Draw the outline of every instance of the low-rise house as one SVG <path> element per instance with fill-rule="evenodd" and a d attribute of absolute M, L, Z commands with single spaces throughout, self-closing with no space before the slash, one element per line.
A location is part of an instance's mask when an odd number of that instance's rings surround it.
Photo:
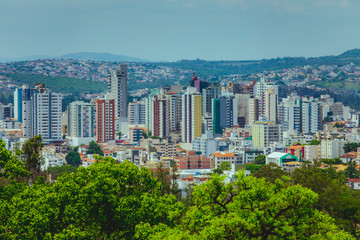
<path fill-rule="evenodd" d="M 360 181 L 359 177 L 358 179 L 350 179 L 352 178 L 348 179 L 347 184 L 352 190 L 359 190 L 360 188 Z"/>
<path fill-rule="evenodd" d="M 268 164 L 272 162 L 278 165 L 279 166 L 283 167 L 283 163 L 291 162 L 295 161 L 298 162 L 298 158 L 295 156 L 289 153 L 274 152 L 266 156 L 266 164 Z"/>
<path fill-rule="evenodd" d="M 288 153 L 289 153 L 295 156 L 301 161 L 303 158 L 304 160 L 305 155 L 304 146 L 298 145 L 294 145 L 296 146 L 287 147 L 285 152 Z"/>
<path fill-rule="evenodd" d="M 293 162 L 289 162 L 283 163 L 283 170 L 291 174 L 296 168 L 300 168 L 302 164 L 302 163 L 295 161 L 291 161 Z"/>
<path fill-rule="evenodd" d="M 216 152 L 211 155 L 211 159 L 212 158 L 215 165 L 215 168 L 218 168 L 222 162 L 229 162 L 231 166 L 231 164 L 240 164 L 242 163 L 239 159 L 238 155 L 233 154 L 235 153 L 225 152 Z"/>
<path fill-rule="evenodd" d="M 343 163 L 347 163 L 351 162 L 356 161 L 356 163 L 359 163 L 360 161 L 360 154 L 357 152 L 354 151 L 346 153 L 340 157 L 340 159 Z"/>

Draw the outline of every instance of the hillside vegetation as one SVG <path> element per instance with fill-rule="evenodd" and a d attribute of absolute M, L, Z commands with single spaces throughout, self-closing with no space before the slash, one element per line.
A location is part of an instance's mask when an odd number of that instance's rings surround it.
<path fill-rule="evenodd" d="M 36 83 L 44 83 L 46 87 L 50 89 L 55 92 L 67 93 L 77 95 L 80 93 L 88 94 L 86 93 L 96 93 L 103 92 L 107 90 L 107 84 L 101 82 L 97 82 L 83 79 L 64 77 L 58 77 L 48 76 L 37 74 L 30 74 L 15 73 L 11 74 L 3 74 L 15 84 L 28 84 L 32 86 Z"/>
<path fill-rule="evenodd" d="M 305 58 L 306 57 L 290 57 L 267 59 L 252 61 L 209 61 L 197 59 L 198 60 L 181 60 L 176 62 L 166 63 L 160 63 L 163 65 L 184 69 L 190 69 L 196 72 L 201 77 L 212 75 L 218 75 L 245 74 L 255 73 L 265 71 L 271 71 L 304 66 L 308 65 L 312 66 L 327 65 L 343 65 L 351 63 L 360 64 L 360 49 L 354 49 L 345 52 L 337 56 L 329 56 Z"/>

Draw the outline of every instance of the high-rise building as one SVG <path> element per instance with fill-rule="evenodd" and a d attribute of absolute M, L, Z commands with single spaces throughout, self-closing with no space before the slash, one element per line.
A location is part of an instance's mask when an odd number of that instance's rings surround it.
<path fill-rule="evenodd" d="M 168 137 L 170 134 L 170 130 L 169 111 L 170 103 L 168 99 L 162 97 L 164 96 L 158 94 L 155 98 L 153 106 L 154 106 L 153 115 L 154 119 L 153 120 L 154 128 L 153 135 L 155 136 L 164 137 Z"/>
<path fill-rule="evenodd" d="M 27 87 L 23 87 L 22 94 L 22 113 L 23 133 L 23 137 L 27 138 L 31 138 L 32 136 L 32 106 L 31 101 L 35 90 Z"/>
<path fill-rule="evenodd" d="M 16 88 L 14 92 L 14 118 L 16 119 L 20 122 L 22 122 L 22 104 L 23 98 L 22 96 L 23 92 L 23 88 Z M 26 86 L 22 86 L 25 88 L 26 88 Z"/>
<path fill-rule="evenodd" d="M 213 121 L 214 133 L 217 134 L 222 134 L 222 129 L 225 128 L 229 127 L 233 127 L 234 123 L 234 95 L 230 94 L 225 94 L 227 95 L 223 95 L 219 98 L 214 98 L 213 101 Z"/>
<path fill-rule="evenodd" d="M 212 111 L 213 129 L 213 133 L 216 134 L 222 134 L 222 130 L 220 124 L 220 99 L 218 98 L 213 98 L 212 101 Z"/>
<path fill-rule="evenodd" d="M 251 126 L 252 130 L 252 138 L 254 143 L 254 147 L 261 148 L 268 147 L 272 144 L 276 142 L 282 142 L 282 129 L 281 125 L 276 124 L 273 122 L 256 122 Z"/>
<path fill-rule="evenodd" d="M 68 109 L 68 132 L 70 137 L 89 138 L 94 137 L 95 124 L 94 123 L 95 116 L 94 109 L 93 105 L 90 103 L 86 103 L 82 101 L 76 101 L 71 103 L 70 102 Z"/>
<path fill-rule="evenodd" d="M 103 143 L 115 139 L 115 100 L 113 99 L 99 99 L 97 100 L 96 101 L 96 134 L 97 142 L 99 143 Z"/>
<path fill-rule="evenodd" d="M 129 103 L 129 107 L 128 120 L 129 124 L 136 124 L 134 125 L 141 124 L 145 124 L 145 101 L 140 101 L 138 102 L 133 102 Z"/>
<path fill-rule="evenodd" d="M 202 115 L 204 116 L 206 115 L 211 116 L 212 114 L 212 99 L 215 98 L 219 98 L 221 95 L 221 88 L 218 83 L 211 83 L 208 87 L 203 89 L 202 92 Z"/>
<path fill-rule="evenodd" d="M 278 121 L 278 117 L 277 113 L 278 109 L 278 96 L 275 90 L 276 89 L 267 89 L 263 94 L 263 112 L 262 116 L 266 117 L 267 121 L 271 121 L 276 122 Z"/>
<path fill-rule="evenodd" d="M 196 73 L 193 73 L 193 77 L 190 83 L 190 87 L 194 87 L 196 90 L 196 92 L 202 93 L 202 90 L 210 85 L 208 84 L 210 83 L 201 80 L 194 74 Z"/>
<path fill-rule="evenodd" d="M 47 89 L 46 89 L 44 84 L 36 84 L 35 89 L 31 97 L 30 103 L 31 111 L 31 137 L 33 137 L 40 134 L 43 140 L 61 140 L 62 138 L 61 124 L 62 104 L 62 95 L 58 93 L 54 93 Z M 23 111 L 27 111 L 27 107 L 23 106 Z M 23 101 L 25 100 L 23 94 Z M 22 115 L 25 117 L 25 114 Z"/>
<path fill-rule="evenodd" d="M 194 140 L 202 135 L 202 130 L 201 99 L 201 95 L 195 92 L 189 87 L 188 90 L 182 97 L 182 139 L 183 142 L 191 143 Z"/>
<path fill-rule="evenodd" d="M 234 103 L 234 125 L 238 125 L 239 127 L 243 128 L 244 126 L 249 124 L 249 101 L 251 97 L 251 95 L 249 94 L 235 94 Z"/>
<path fill-rule="evenodd" d="M 269 92 L 271 92 L 275 97 L 276 94 L 276 99 L 277 101 L 278 91 L 278 86 L 271 82 L 271 81 L 264 79 L 266 78 L 261 78 L 260 81 L 255 84 L 254 89 L 254 95 L 258 100 L 259 98 L 258 106 L 259 118 L 268 112 L 267 111 L 265 104 L 265 99 L 267 95 L 268 95 L 268 100 L 272 101 L 269 98 L 270 97 L 268 94 L 264 94 L 269 91 L 268 90 L 273 90 Z M 265 117 L 269 117 L 269 115 L 265 115 Z"/>
<path fill-rule="evenodd" d="M 234 99 L 234 95 L 230 94 L 226 95 L 224 95 L 220 97 L 220 127 L 223 128 L 233 127 L 234 123 L 234 104 L 233 106 Z"/>
<path fill-rule="evenodd" d="M 14 106 L 10 103 L 6 105 L 2 104 L 0 104 L 0 120 L 5 120 L 7 119 L 14 118 Z"/>
<path fill-rule="evenodd" d="M 128 92 L 127 85 L 127 65 L 125 64 L 120 64 L 118 69 L 116 70 L 111 71 L 110 78 L 110 98 L 116 99 L 115 100 L 115 117 L 120 118 L 127 118 L 128 111 L 127 109 L 128 105 L 127 100 L 127 90 Z"/>
<path fill-rule="evenodd" d="M 149 96 L 145 98 L 144 103 L 145 101 L 145 126 L 148 130 L 149 132 L 153 133 L 154 131 L 154 122 L 153 124 L 154 116 L 153 114 L 154 110 L 154 104 L 155 96 L 157 95 L 151 94 Z"/>
<path fill-rule="evenodd" d="M 259 113 L 258 109 L 259 101 L 258 99 L 252 96 L 251 96 L 249 100 L 249 123 L 247 124 L 251 125 L 256 121 L 259 119 Z"/>
<path fill-rule="evenodd" d="M 302 102 L 301 97 L 295 94 L 291 94 L 291 95 L 284 99 L 283 100 L 279 107 L 278 112 L 279 110 L 279 123 L 283 124 L 284 131 L 295 131 L 299 133 L 302 131 Z"/>
<path fill-rule="evenodd" d="M 316 99 L 315 99 L 311 97 L 309 98 L 303 98 L 302 101 L 302 132 L 303 134 L 316 133 L 320 128 L 321 118 L 319 104 Z"/>

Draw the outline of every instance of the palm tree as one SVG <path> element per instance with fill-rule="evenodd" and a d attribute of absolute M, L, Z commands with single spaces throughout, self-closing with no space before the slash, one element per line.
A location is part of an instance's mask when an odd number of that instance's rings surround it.
<path fill-rule="evenodd" d="M 122 136 L 122 132 L 120 131 L 115 134 L 117 135 L 120 140 Z"/>

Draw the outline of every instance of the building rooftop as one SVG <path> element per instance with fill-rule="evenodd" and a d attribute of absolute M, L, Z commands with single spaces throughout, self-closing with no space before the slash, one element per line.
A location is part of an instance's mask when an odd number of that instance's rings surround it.
<path fill-rule="evenodd" d="M 218 152 L 212 154 L 216 157 L 234 157 L 236 156 L 232 153 Z"/>

